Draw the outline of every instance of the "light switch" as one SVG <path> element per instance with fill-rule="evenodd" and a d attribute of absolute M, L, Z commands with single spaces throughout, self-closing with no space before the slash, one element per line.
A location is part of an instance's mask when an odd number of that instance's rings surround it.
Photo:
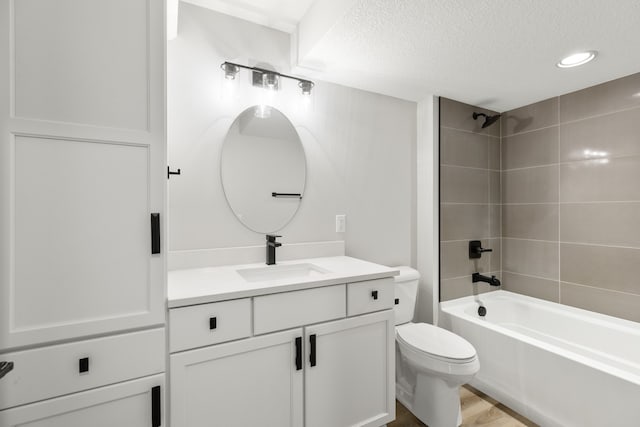
<path fill-rule="evenodd" d="M 346 231 L 346 215 L 342 214 L 344 215 L 336 215 L 335 219 L 336 231 L 336 232 L 343 233 Z"/>

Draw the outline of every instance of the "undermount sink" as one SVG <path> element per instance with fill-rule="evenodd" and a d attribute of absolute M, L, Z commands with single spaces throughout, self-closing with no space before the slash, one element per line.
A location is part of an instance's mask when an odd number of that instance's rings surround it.
<path fill-rule="evenodd" d="M 237 270 L 237 273 L 247 281 L 252 282 L 263 281 L 280 280 L 318 276 L 329 273 L 329 271 L 310 263 L 301 263 L 297 264 L 274 265 L 263 267 L 249 268 Z"/>

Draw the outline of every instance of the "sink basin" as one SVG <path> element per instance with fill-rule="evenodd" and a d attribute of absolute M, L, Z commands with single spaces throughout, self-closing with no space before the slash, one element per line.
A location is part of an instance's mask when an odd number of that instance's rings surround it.
<path fill-rule="evenodd" d="M 297 264 L 276 265 L 261 267 L 236 270 L 239 275 L 249 282 L 292 279 L 297 278 L 304 278 L 316 276 L 320 276 L 329 272 L 329 271 L 310 263 L 301 263 Z"/>

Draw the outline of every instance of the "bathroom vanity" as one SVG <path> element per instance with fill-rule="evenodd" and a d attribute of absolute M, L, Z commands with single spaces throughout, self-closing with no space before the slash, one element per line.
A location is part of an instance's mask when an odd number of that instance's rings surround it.
<path fill-rule="evenodd" d="M 170 418 L 172 426 L 193 427 L 213 422 L 217 425 L 314 426 L 380 426 L 395 419 L 394 334 L 394 276 L 397 270 L 348 257 L 341 256 L 284 262 L 271 266 L 261 264 L 169 271 Z"/>

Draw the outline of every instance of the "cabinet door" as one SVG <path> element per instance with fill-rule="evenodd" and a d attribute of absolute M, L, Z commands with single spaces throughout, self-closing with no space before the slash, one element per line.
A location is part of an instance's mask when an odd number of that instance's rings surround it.
<path fill-rule="evenodd" d="M 392 309 L 381 312 L 318 325 L 305 328 L 306 346 L 305 390 L 305 427 L 313 427 L 380 426 L 395 419 L 395 384 L 394 315 Z"/>
<path fill-rule="evenodd" d="M 26 1 L 0 0 L 0 187 L 0 350 L 154 325 L 164 324 L 165 268 L 163 254 L 151 254 L 151 213 L 164 213 L 166 176 L 163 1 L 137 0 L 30 0 Z"/>
<path fill-rule="evenodd" d="M 200 427 L 204 426 L 239 427 L 255 426 L 268 427 L 301 427 L 303 422 L 302 328 L 208 347 L 170 355 L 171 377 L 171 425 L 177 427 Z"/>
<path fill-rule="evenodd" d="M 11 409 L 0 411 L 0 426 L 5 427 L 112 427 L 116 426 L 139 427 L 157 427 L 164 426 L 163 417 L 163 406 L 164 375 L 157 375 L 110 386 L 94 389 L 90 391 L 69 395 Z"/>

